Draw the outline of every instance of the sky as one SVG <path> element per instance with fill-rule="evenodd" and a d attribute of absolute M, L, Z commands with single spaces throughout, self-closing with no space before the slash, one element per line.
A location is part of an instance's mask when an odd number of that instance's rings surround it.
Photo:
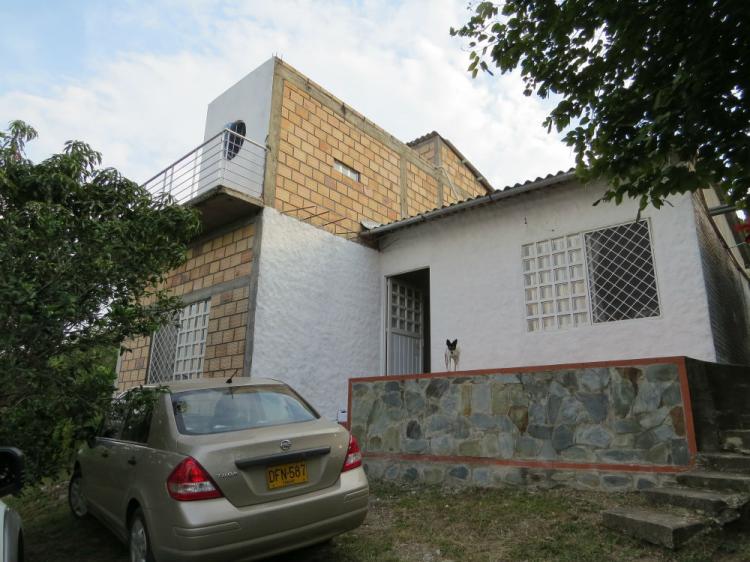
<path fill-rule="evenodd" d="M 472 77 L 466 70 L 469 62 L 465 41 L 449 35 L 450 26 L 459 27 L 469 16 L 466 0 L 393 1 L 389 0 L 250 0 L 230 2 L 219 0 L 1 0 L 0 5 L 0 54 L 0 126 L 19 118 L 36 127 L 40 137 L 29 146 L 28 155 L 37 161 L 59 151 L 67 139 L 85 140 L 103 154 L 103 161 L 137 182 L 144 181 L 202 142 L 207 103 L 275 54 L 404 142 L 435 130 L 452 141 L 497 189 L 571 167 L 574 153 L 554 134 L 548 134 L 542 123 L 554 102 L 523 95 L 522 79 L 516 74 Z"/>

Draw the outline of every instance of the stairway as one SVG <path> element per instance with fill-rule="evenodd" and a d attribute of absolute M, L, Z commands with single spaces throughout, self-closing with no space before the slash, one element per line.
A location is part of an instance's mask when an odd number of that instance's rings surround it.
<path fill-rule="evenodd" d="M 641 492 L 651 506 L 650 508 L 636 507 L 618 508 L 602 512 L 603 525 L 652 543 L 674 549 L 679 547 L 694 536 L 711 527 L 721 527 L 750 514 L 750 430 L 729 430 L 722 433 L 723 452 L 699 453 L 696 469 L 676 476 L 677 486 L 648 489 Z"/>

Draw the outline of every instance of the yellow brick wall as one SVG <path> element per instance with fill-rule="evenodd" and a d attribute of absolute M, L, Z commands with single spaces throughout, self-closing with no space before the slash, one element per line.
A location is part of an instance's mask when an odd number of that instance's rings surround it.
<path fill-rule="evenodd" d="M 138 337 L 124 342 L 123 347 L 130 350 L 124 353 L 120 359 L 120 367 L 118 375 L 118 384 L 120 391 L 145 382 L 150 342 L 150 337 Z"/>
<path fill-rule="evenodd" d="M 335 221 L 324 228 L 332 232 L 358 232 L 360 220 L 368 219 L 381 223 L 390 222 L 400 217 L 400 180 L 399 155 L 374 138 L 359 130 L 297 86 L 284 80 L 275 197 L 275 206 L 280 211 L 303 220 L 315 214 L 322 215 L 307 221 L 318 226 Z M 334 160 L 338 160 L 359 172 L 361 181 L 357 182 L 334 170 Z M 303 212 L 297 209 L 311 207 Z"/>
<path fill-rule="evenodd" d="M 201 242 L 188 249 L 188 259 L 185 264 L 174 270 L 167 280 L 166 286 L 177 295 L 184 295 L 194 291 L 222 283 L 250 273 L 252 261 L 252 247 L 255 224 L 249 224 L 222 235 Z"/>
<path fill-rule="evenodd" d="M 435 148 L 435 144 L 433 139 L 429 139 L 421 144 L 412 147 L 419 155 L 422 159 L 430 164 L 434 164 Z"/>
<path fill-rule="evenodd" d="M 249 295 L 249 286 L 246 286 L 211 296 L 211 305 L 205 354 L 204 359 L 204 376 L 228 377 L 235 373 L 240 376 L 242 371 L 246 341 L 246 330 L 248 317 Z"/>
<path fill-rule="evenodd" d="M 450 177 L 454 186 L 465 192 L 465 196 L 460 198 L 474 197 L 480 195 L 485 195 L 487 192 L 483 185 L 479 182 L 469 168 L 465 166 L 451 148 L 442 142 L 441 158 L 442 166 Z M 456 199 L 449 185 L 445 185 L 445 198 L 446 202 L 454 202 Z"/>
<path fill-rule="evenodd" d="M 411 162 L 407 162 L 407 182 L 408 190 L 407 205 L 408 215 L 411 216 L 436 208 L 438 199 L 438 183 L 436 179 Z"/>
<path fill-rule="evenodd" d="M 203 240 L 189 248 L 187 262 L 172 272 L 167 279 L 166 286 L 174 294 L 182 296 L 248 275 L 251 270 L 253 262 L 252 248 L 256 225 L 250 224 L 235 229 L 227 233 Z M 249 286 L 213 294 L 211 297 L 203 376 L 228 376 L 238 369 L 241 374 L 244 359 L 248 313 Z M 121 390 L 146 382 L 150 337 L 140 337 L 124 342 L 123 347 L 131 350 L 122 355 L 118 377 L 118 385 Z"/>

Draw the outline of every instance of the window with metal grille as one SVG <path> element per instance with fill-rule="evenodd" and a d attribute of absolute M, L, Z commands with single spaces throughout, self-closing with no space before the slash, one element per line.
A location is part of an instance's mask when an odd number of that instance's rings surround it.
<path fill-rule="evenodd" d="M 238 120 L 226 125 L 223 140 L 223 147 L 224 157 L 228 160 L 232 160 L 239 152 L 242 146 L 246 132 L 246 126 L 244 122 L 240 120 Z"/>
<path fill-rule="evenodd" d="M 589 324 L 655 316 L 660 313 L 648 222 L 645 220 L 583 233 L 553 238 L 522 246 L 522 262 L 525 294 L 526 328 L 528 332 L 546 331 Z"/>
<path fill-rule="evenodd" d="M 189 305 L 182 309 L 175 321 L 160 328 L 152 337 L 151 353 L 148 379 L 150 383 L 159 383 L 174 380 L 183 380 L 201 377 L 203 370 L 203 361 L 210 308 L 210 298 Z"/>
<path fill-rule="evenodd" d="M 591 302 L 592 320 L 597 323 L 658 316 L 660 313 L 652 251 L 651 247 L 648 221 L 640 221 L 585 233 L 585 244 Z"/>
<path fill-rule="evenodd" d="M 531 332 L 552 330 L 589 323 L 584 268 L 584 260 L 581 233 L 568 236 L 558 237 L 522 246 L 522 261 L 523 267 L 527 331 Z"/>

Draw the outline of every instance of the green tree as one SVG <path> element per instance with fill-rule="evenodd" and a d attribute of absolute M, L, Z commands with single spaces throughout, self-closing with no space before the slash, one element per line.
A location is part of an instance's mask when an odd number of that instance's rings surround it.
<path fill-rule="evenodd" d="M 35 165 L 24 154 L 25 143 L 37 137 L 34 129 L 17 120 L 0 134 L 0 390 L 0 443 L 17 446 L 25 451 L 32 477 L 56 474 L 68 459 L 74 429 L 94 419 L 112 395 L 117 348 L 128 337 L 146 335 L 168 320 L 182 304 L 162 288 L 166 272 L 185 261 L 187 242 L 198 233 L 199 223 L 194 211 L 177 205 L 167 197 L 155 196 L 111 168 L 100 168 L 101 156 L 82 141 L 67 142 L 63 151 Z"/>
<path fill-rule="evenodd" d="M 639 199 L 641 209 L 650 203 L 659 208 L 667 196 L 713 185 L 719 187 L 728 202 L 748 209 L 750 182 L 750 4 L 745 0 L 506 0 L 502 3 L 480 2 L 466 24 L 450 33 L 468 39 L 472 75 L 497 67 L 504 73 L 519 69 L 525 84 L 525 95 L 537 94 L 544 98 L 554 93 L 562 97 L 543 124 L 549 129 L 567 130 L 564 141 L 575 149 L 578 176 L 585 181 L 601 178 L 612 184 L 604 199 L 619 202 L 626 196 Z"/>

